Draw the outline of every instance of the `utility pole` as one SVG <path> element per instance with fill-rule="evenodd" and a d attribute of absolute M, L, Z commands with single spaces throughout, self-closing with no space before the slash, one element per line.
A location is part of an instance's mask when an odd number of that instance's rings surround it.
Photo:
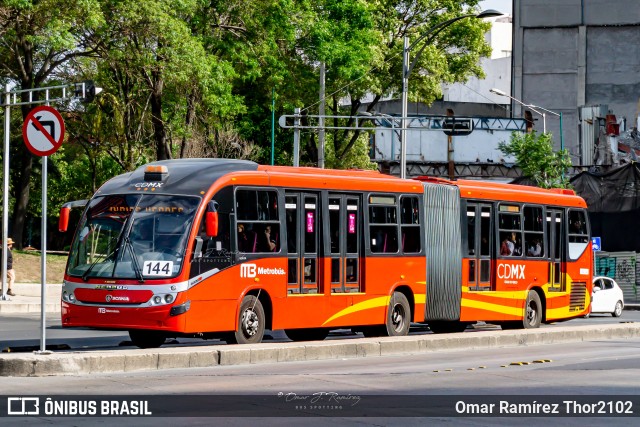
<path fill-rule="evenodd" d="M 319 119 L 318 142 L 318 168 L 324 169 L 325 165 L 324 151 L 325 143 L 325 128 L 324 130 L 325 122 L 325 62 L 320 63 L 320 87 L 319 96 L 320 100 L 319 111 Z"/>
<path fill-rule="evenodd" d="M 294 108 L 294 137 L 293 160 L 293 166 L 298 168 L 299 164 L 299 159 L 300 137 L 300 108 Z"/>

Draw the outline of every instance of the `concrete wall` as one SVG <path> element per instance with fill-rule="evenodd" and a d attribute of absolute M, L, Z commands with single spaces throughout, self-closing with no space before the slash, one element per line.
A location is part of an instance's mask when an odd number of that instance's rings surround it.
<path fill-rule="evenodd" d="M 608 104 L 611 111 L 619 117 L 625 116 L 629 123 L 633 123 L 638 111 L 638 105 L 640 98 L 640 25 L 634 26 L 604 27 L 589 27 L 587 33 L 587 45 L 586 102 L 588 106 L 599 103 Z M 637 3 L 635 9 L 640 9 L 640 2 Z"/>
<path fill-rule="evenodd" d="M 512 96 L 527 103 L 541 106 L 550 110 L 563 113 L 564 145 L 571 152 L 574 164 L 583 164 L 579 147 L 580 124 L 577 111 L 581 106 L 606 104 L 618 118 L 626 118 L 628 123 L 635 123 L 640 106 L 640 0 L 514 0 L 514 30 Z M 554 115 L 546 114 L 547 131 L 553 133 L 556 147 L 560 146 L 559 120 Z M 522 110 L 516 103 L 514 107 L 514 116 L 522 115 Z M 542 130 L 540 116 L 535 129 Z"/>
<path fill-rule="evenodd" d="M 457 84 L 443 85 L 443 97 L 445 101 L 473 103 L 478 103 L 480 104 L 490 102 L 497 104 L 504 104 L 508 102 L 508 98 L 491 93 L 490 89 L 495 88 L 499 89 L 506 93 L 510 93 L 511 71 L 511 57 L 502 57 L 504 58 L 486 59 L 481 60 L 481 65 L 486 75 L 485 79 L 472 78 L 464 84 Z"/>

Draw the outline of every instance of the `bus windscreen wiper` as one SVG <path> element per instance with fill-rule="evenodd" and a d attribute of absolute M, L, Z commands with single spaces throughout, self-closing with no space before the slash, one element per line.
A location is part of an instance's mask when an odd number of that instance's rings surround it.
<path fill-rule="evenodd" d="M 116 246 L 110 253 L 105 256 L 97 256 L 96 258 L 85 272 L 83 273 L 82 278 L 84 282 L 88 281 L 89 275 L 92 270 L 98 263 L 99 262 L 104 260 L 108 260 L 115 255 L 119 248 L 119 246 Z"/>
<path fill-rule="evenodd" d="M 137 258 L 136 254 L 130 239 L 127 235 L 123 240 L 123 243 L 127 249 L 128 248 L 132 258 L 132 262 L 133 268 L 137 278 L 140 283 L 144 283 L 145 282 L 140 265 Z M 123 255 L 124 257 L 124 252 Z"/>

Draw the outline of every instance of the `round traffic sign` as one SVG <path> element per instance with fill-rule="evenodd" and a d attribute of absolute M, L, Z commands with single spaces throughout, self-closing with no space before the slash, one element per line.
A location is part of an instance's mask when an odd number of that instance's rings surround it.
<path fill-rule="evenodd" d="M 47 106 L 39 106 L 30 111 L 25 120 L 23 126 L 23 138 L 26 145 L 30 152 L 38 156 L 47 156 L 54 153 L 62 145 L 65 129 L 63 120 L 58 111 L 51 107 Z"/>

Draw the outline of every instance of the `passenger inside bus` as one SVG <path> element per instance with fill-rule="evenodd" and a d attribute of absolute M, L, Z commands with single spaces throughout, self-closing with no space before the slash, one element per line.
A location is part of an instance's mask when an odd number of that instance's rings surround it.
<path fill-rule="evenodd" d="M 271 225 L 266 225 L 263 232 L 259 234 L 258 243 L 257 248 L 258 252 L 273 252 L 277 251 L 277 232 L 273 231 Z"/>
<path fill-rule="evenodd" d="M 515 246 L 515 233 L 511 233 L 511 235 L 505 235 L 502 241 L 500 251 L 500 255 L 507 256 L 509 256 L 513 254 Z"/>
<path fill-rule="evenodd" d="M 532 244 L 529 248 L 527 252 L 527 256 L 540 257 L 542 254 L 542 250 L 541 246 L 540 241 L 539 239 L 534 239 Z"/>
<path fill-rule="evenodd" d="M 521 256 L 523 251 L 522 248 L 522 241 L 520 237 L 516 237 L 516 233 L 512 233 L 512 238 L 515 243 L 514 242 L 514 247 L 512 253 L 513 256 Z"/>
<path fill-rule="evenodd" d="M 238 251 L 246 253 L 251 253 L 256 251 L 257 241 L 257 237 L 256 233 L 252 230 L 247 229 L 246 224 L 238 223 Z"/>

